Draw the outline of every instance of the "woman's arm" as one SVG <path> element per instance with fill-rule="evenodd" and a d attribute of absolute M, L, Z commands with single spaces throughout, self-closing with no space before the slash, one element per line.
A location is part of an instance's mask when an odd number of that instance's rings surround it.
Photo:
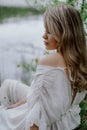
<path fill-rule="evenodd" d="M 26 103 L 26 99 L 23 99 L 19 101 L 18 102 L 7 107 L 7 109 L 11 109 L 21 105 L 25 103 Z"/>

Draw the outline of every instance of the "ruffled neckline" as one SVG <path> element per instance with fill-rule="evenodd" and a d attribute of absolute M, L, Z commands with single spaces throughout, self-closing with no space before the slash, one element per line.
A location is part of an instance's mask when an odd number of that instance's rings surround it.
<path fill-rule="evenodd" d="M 67 67 L 63 67 L 57 66 L 57 67 L 45 65 L 39 65 L 41 64 L 37 65 L 37 68 L 42 68 L 55 69 L 59 69 L 64 71 L 65 73 L 65 68 Z"/>
<path fill-rule="evenodd" d="M 70 81 L 67 76 L 65 70 L 66 67 L 62 67 L 58 66 L 57 67 L 45 65 L 38 64 L 40 65 L 37 65 L 37 73 L 45 73 L 51 70 L 59 70 L 61 73 L 62 71 L 68 81 L 70 82 Z"/>

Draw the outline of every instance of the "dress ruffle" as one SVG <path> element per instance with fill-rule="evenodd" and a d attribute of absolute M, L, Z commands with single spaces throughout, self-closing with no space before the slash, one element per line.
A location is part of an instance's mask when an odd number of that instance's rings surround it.
<path fill-rule="evenodd" d="M 42 111 L 39 103 L 36 103 L 34 107 L 33 107 L 31 112 L 30 113 L 27 117 L 26 122 L 26 126 L 25 130 L 29 130 L 30 127 L 34 125 L 32 124 L 36 124 L 39 128 L 39 130 L 72 130 L 76 128 L 80 123 L 80 117 L 79 112 L 80 114 L 80 109 L 79 105 L 75 105 L 71 107 L 73 108 L 71 108 L 63 115 L 61 115 L 60 119 L 57 120 L 48 125 L 46 121 L 46 116 L 45 116 L 43 111 Z"/>

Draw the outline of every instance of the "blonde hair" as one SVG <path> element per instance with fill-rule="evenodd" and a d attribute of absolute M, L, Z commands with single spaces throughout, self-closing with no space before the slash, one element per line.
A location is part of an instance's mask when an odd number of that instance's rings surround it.
<path fill-rule="evenodd" d="M 44 14 L 44 22 L 46 30 L 47 31 L 51 33 L 52 35 L 56 37 L 56 38 L 59 42 L 60 50 L 63 56 L 68 67 L 69 68 L 71 68 L 72 73 L 72 78 L 71 83 L 73 84 L 73 88 L 77 88 L 79 90 L 83 90 L 87 89 L 87 58 L 86 45 L 85 34 L 83 25 L 80 14 L 74 7 L 66 5 L 62 5 L 60 6 L 54 6 L 47 9 Z"/>

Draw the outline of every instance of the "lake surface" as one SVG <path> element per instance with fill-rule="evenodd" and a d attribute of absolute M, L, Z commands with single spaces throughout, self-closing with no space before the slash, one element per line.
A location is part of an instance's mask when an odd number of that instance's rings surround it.
<path fill-rule="evenodd" d="M 28 64 L 33 57 L 33 59 L 38 58 L 43 55 L 44 51 L 44 48 L 42 36 L 44 32 L 43 21 L 42 16 L 30 16 L 32 17 L 22 18 L 11 18 L 7 20 L 5 20 L 3 24 L 0 24 L 0 78 L 1 82 L 5 79 L 9 78 L 13 79 L 17 79 L 21 80 L 21 69 L 16 66 L 25 60 Z"/>

